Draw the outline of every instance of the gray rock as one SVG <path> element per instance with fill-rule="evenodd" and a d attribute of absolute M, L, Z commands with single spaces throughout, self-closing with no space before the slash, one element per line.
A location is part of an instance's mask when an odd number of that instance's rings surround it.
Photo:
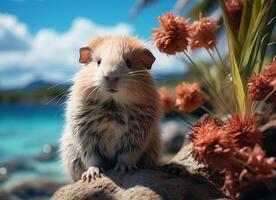
<path fill-rule="evenodd" d="M 42 153 L 39 155 L 33 157 L 34 160 L 37 161 L 42 162 L 46 162 L 54 160 L 58 158 L 58 146 L 56 145 L 49 144 L 45 144 L 42 149 Z"/>
<path fill-rule="evenodd" d="M 8 180 L 9 176 L 8 174 L 0 174 L 0 184 Z"/>
<path fill-rule="evenodd" d="M 34 169 L 35 168 L 25 162 L 24 160 L 13 160 L 2 164 L 0 164 L 0 168 L 5 168 L 7 172 L 7 173 L 11 173 L 19 171 L 33 171 Z"/>
<path fill-rule="evenodd" d="M 195 162 L 190 159 L 186 164 L 190 165 L 187 170 L 193 172 L 193 174 L 187 172 L 186 168 L 179 159 L 188 158 L 191 152 L 190 145 L 188 145 L 189 147 L 178 153 L 177 157 L 172 160 L 175 165 L 184 168 L 184 174 L 180 176 L 165 173 L 159 169 L 153 170 L 139 170 L 133 174 L 124 174 L 122 175 L 112 171 L 107 172 L 105 177 L 89 183 L 84 183 L 81 181 L 66 186 L 57 191 L 52 198 L 52 200 L 88 200 L 93 199 L 98 200 L 103 199 L 126 200 L 130 199 L 135 200 L 145 199 L 168 200 L 201 200 L 222 198 L 224 197 L 216 187 L 207 182 L 203 175 L 201 177 L 203 166 Z"/>
<path fill-rule="evenodd" d="M 65 184 L 59 182 L 47 180 L 33 180 L 35 181 L 30 181 L 24 182 L 20 184 L 13 187 L 10 192 L 14 195 L 24 200 L 25 199 L 36 199 L 34 198 L 41 199 L 47 197 L 51 197 L 54 193 L 59 188 Z"/>
<path fill-rule="evenodd" d="M 164 124 L 162 127 L 162 137 L 164 154 L 168 154 L 175 153 L 179 151 L 183 143 L 186 133 L 187 132 L 185 127 L 174 121 L 169 121 L 165 123 Z"/>
<path fill-rule="evenodd" d="M 168 199 L 180 200 L 184 199 L 188 200 L 205 199 L 212 199 L 221 197 L 220 192 L 210 185 L 198 179 L 195 179 L 191 176 L 180 177 L 168 174 L 155 170 L 140 170 L 132 175 L 125 174 L 121 175 L 114 172 L 109 172 L 106 177 L 97 180 L 90 183 L 84 183 L 80 181 L 70 185 L 65 186 L 55 193 L 51 200 L 72 200 L 76 199 L 81 200 L 96 199 L 105 199 L 124 200 L 133 199 L 131 200 L 149 199 L 164 200 Z"/>
<path fill-rule="evenodd" d="M 0 188 L 0 199 L 3 200 L 19 200 L 19 199 L 15 197 L 8 192 L 3 189 Z"/>

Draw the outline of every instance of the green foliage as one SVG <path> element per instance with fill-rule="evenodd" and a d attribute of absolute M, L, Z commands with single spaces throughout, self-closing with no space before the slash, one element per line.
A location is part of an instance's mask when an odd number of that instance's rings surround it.
<path fill-rule="evenodd" d="M 247 84 L 248 80 L 252 75 L 254 73 L 258 73 L 261 71 L 267 48 L 273 29 L 276 20 L 275 13 L 276 1 L 269 1 L 271 0 L 263 1 L 257 0 L 249 1 L 245 1 L 239 29 L 237 36 L 231 26 L 231 22 L 226 9 L 225 2 L 220 0 L 220 4 L 227 34 L 229 53 L 229 58 L 231 67 L 232 83 L 235 100 L 236 112 L 242 116 L 248 116 L 252 115 L 252 102 L 248 99 L 247 90 Z"/>
<path fill-rule="evenodd" d="M 55 88 L 43 87 L 37 90 L 27 92 L 25 91 L 11 91 L 0 93 L 0 102 L 3 103 L 47 103 L 52 101 L 53 99 L 57 101 L 61 99 L 63 94 L 66 94 L 67 89 L 65 88 Z"/>

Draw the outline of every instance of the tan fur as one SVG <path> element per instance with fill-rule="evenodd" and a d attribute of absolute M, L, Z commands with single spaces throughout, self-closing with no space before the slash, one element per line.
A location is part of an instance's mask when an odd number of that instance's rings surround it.
<path fill-rule="evenodd" d="M 66 127 L 63 135 L 61 148 L 63 161 L 65 167 L 71 176 L 73 180 L 77 180 L 84 169 L 87 169 L 96 163 L 95 158 L 92 154 L 83 158 L 83 151 L 90 148 L 89 145 L 98 145 L 101 149 L 105 149 L 103 153 L 108 160 L 116 159 L 118 163 L 122 162 L 128 165 L 137 165 L 140 167 L 151 167 L 157 165 L 159 158 L 160 148 L 159 122 L 161 115 L 159 96 L 155 84 L 151 75 L 146 69 L 152 64 L 154 58 L 141 41 L 133 37 L 121 36 L 105 36 L 94 38 L 89 45 L 93 61 L 82 67 L 75 77 L 75 83 L 72 89 L 67 106 L 66 119 Z M 77 116 L 91 110 L 84 119 L 88 121 L 97 120 L 102 112 L 101 105 L 112 99 L 122 111 L 122 118 L 125 123 L 119 123 L 115 119 L 109 120 L 89 126 L 89 130 L 79 127 L 79 123 L 86 123 L 79 120 Z M 118 92 L 111 94 L 104 89 L 104 76 L 111 72 L 121 77 L 118 83 Z M 133 152 L 118 152 L 118 145 L 121 143 L 127 144 L 128 142 L 137 147 Z M 104 132 L 100 134 L 101 140 L 99 141 L 92 139 L 90 135 L 95 130 L 98 132 Z M 131 114 L 138 115 L 137 121 L 131 121 L 129 117 Z M 79 172 L 72 163 L 78 163 L 80 161 Z M 126 66 L 127 58 L 131 63 L 131 69 Z M 99 67 L 97 61 L 101 58 L 101 63 Z M 153 118 L 151 123 L 146 117 Z M 139 118 L 139 113 L 145 117 Z M 79 134 L 83 135 L 84 139 L 77 135 Z M 138 134 L 146 134 L 146 136 L 141 136 Z M 91 101 L 96 102 L 91 106 Z M 131 134 L 129 137 L 124 134 Z M 83 129 L 86 133 L 81 133 Z M 112 116 L 117 114 L 115 111 Z"/>

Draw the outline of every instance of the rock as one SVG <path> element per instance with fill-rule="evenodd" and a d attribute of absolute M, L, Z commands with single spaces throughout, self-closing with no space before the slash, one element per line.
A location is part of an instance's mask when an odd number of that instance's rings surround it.
<path fill-rule="evenodd" d="M 0 184 L 6 181 L 8 181 L 6 180 L 10 177 L 9 176 L 7 172 L 7 169 L 4 167 L 0 167 Z"/>
<path fill-rule="evenodd" d="M 168 199 L 180 200 L 184 199 L 188 200 L 190 199 L 194 200 L 199 199 L 214 199 L 222 196 L 218 190 L 217 190 L 211 185 L 203 181 L 204 180 L 195 179 L 191 176 L 187 176 L 183 177 L 171 175 L 157 170 L 139 170 L 132 175 L 126 174 L 121 175 L 114 172 L 108 172 L 106 177 L 102 178 L 90 183 L 84 183 L 80 180 L 74 184 L 68 185 L 58 190 L 52 198 L 52 200 L 71 200 L 76 199 L 80 200 L 95 199 L 107 199 L 124 200 L 133 199 L 131 200 L 149 199 L 164 200 Z"/>
<path fill-rule="evenodd" d="M 265 124 L 260 127 L 260 129 L 264 136 L 263 143 L 264 143 L 264 147 L 266 151 L 267 156 L 271 156 L 276 157 L 276 144 L 275 146 L 276 140 L 276 116 L 275 119 L 272 119 Z"/>
<path fill-rule="evenodd" d="M 19 200 L 19 199 L 15 197 L 8 192 L 3 189 L 0 188 L 0 199 L 3 200 Z"/>
<path fill-rule="evenodd" d="M 168 121 L 170 122 L 166 122 L 162 127 L 162 137 L 164 152 L 164 154 L 173 153 L 174 153 L 178 152 L 182 145 L 185 137 L 186 133 L 185 127 L 182 126 L 178 123 L 174 121 Z"/>
<path fill-rule="evenodd" d="M 266 155 L 269 157 L 276 157 L 276 144 L 275 146 L 276 140 L 276 104 L 265 104 L 260 111 L 257 112 L 258 119 L 260 120 L 260 124 L 259 128 L 262 133 L 263 137 L 263 145 L 266 152 Z"/>
<path fill-rule="evenodd" d="M 213 185 L 206 181 L 205 176 L 208 177 L 205 168 L 190 158 L 191 154 L 191 145 L 188 144 L 188 149 L 185 145 L 172 161 L 177 167 L 182 167 L 185 173 L 181 176 L 172 175 L 164 172 L 159 169 L 153 170 L 145 169 L 136 171 L 133 175 L 125 174 L 122 175 L 112 171 L 108 171 L 105 177 L 89 183 L 84 183 L 81 181 L 66 186 L 57 191 L 52 198 L 52 200 L 76 200 L 105 199 L 126 200 L 130 199 L 135 200 L 145 199 L 167 200 L 165 199 L 182 200 L 199 200 L 223 198 L 224 197 L 220 191 Z M 186 167 L 182 164 L 188 164 L 187 170 L 194 173 L 187 173 Z M 187 161 L 183 162 L 182 158 L 187 159 Z"/>
<path fill-rule="evenodd" d="M 25 199 L 33 199 L 37 198 L 38 199 L 42 199 L 48 197 L 48 198 L 52 196 L 56 190 L 65 184 L 59 182 L 47 180 L 33 180 L 35 181 L 30 181 L 24 182 L 20 184 L 13 187 L 10 192 L 14 195 L 24 200 Z"/>
<path fill-rule="evenodd" d="M 22 160 L 13 160 L 8 162 L 7 162 L 3 164 L 0 164 L 0 169 L 6 169 L 6 173 L 12 173 L 18 171 L 31 171 L 35 169 L 24 161 Z"/>
<path fill-rule="evenodd" d="M 54 160 L 58 158 L 58 149 L 57 145 L 45 144 L 42 149 L 42 153 L 39 155 L 32 158 L 36 161 L 42 162 L 47 161 L 45 162 Z"/>
<path fill-rule="evenodd" d="M 9 176 L 8 174 L 1 174 L 0 172 L 0 184 L 8 180 Z"/>

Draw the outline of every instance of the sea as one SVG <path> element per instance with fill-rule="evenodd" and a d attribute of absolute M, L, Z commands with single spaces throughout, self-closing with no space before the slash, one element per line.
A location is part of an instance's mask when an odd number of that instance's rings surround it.
<path fill-rule="evenodd" d="M 60 181 L 67 181 L 66 177 L 63 173 L 61 165 L 58 156 L 45 161 L 37 160 L 36 158 L 49 152 L 53 148 L 58 149 L 59 141 L 64 123 L 64 105 L 36 105 L 0 104 L 0 176 L 8 175 L 8 177 L 4 180 L 0 180 L 0 188 L 8 188 L 25 181 L 39 179 L 48 179 Z M 5 167 L 6 165 L 11 166 L 11 172 L 9 172 L 9 167 Z"/>
<path fill-rule="evenodd" d="M 0 104 L 0 188 L 9 189 L 23 182 L 32 180 L 41 179 L 51 180 L 63 182 L 67 182 L 69 181 L 67 177 L 63 172 L 58 152 L 59 142 L 64 124 L 64 104 L 55 105 L 55 104 L 36 105 L 32 104 Z M 54 156 L 47 159 L 37 159 L 39 158 L 52 151 L 54 152 Z M 164 121 L 160 124 L 163 125 Z"/>

